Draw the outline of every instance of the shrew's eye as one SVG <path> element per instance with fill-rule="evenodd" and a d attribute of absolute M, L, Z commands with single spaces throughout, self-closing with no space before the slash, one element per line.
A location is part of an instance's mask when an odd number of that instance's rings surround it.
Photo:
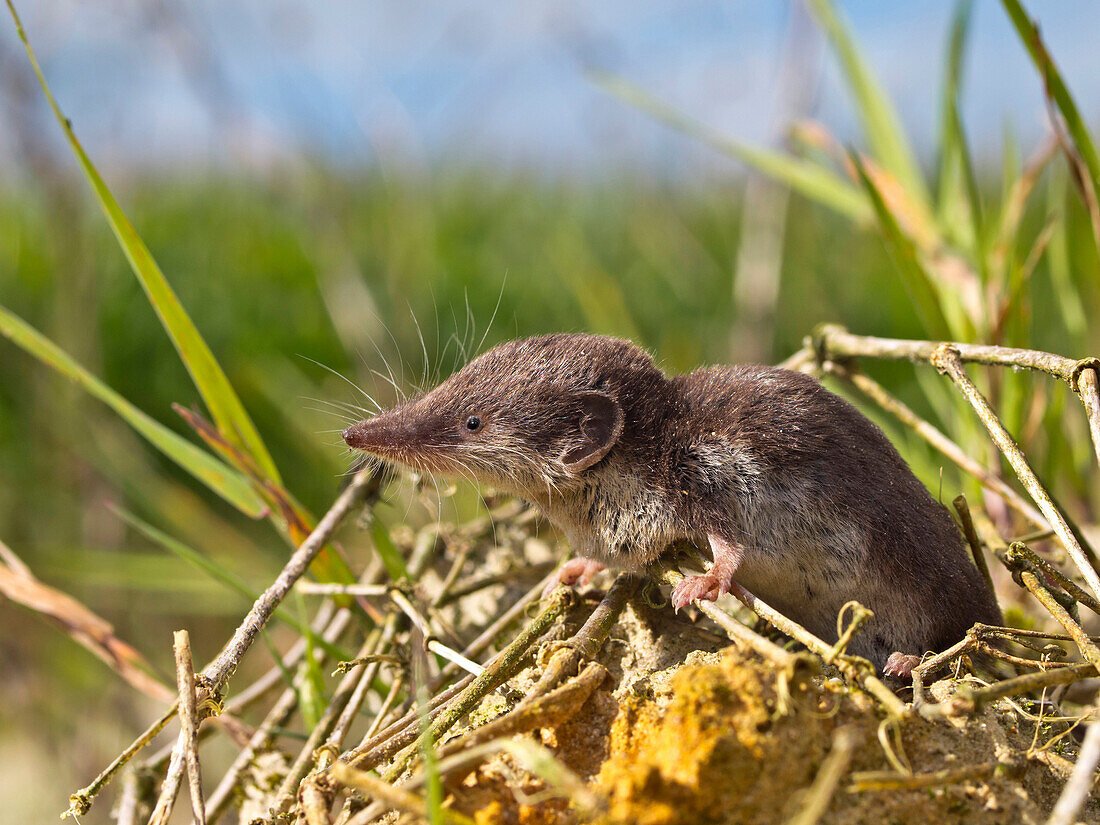
<path fill-rule="evenodd" d="M 475 432 L 481 429 L 482 425 L 482 420 L 477 416 L 469 416 L 465 422 L 465 428 L 471 432 Z"/>

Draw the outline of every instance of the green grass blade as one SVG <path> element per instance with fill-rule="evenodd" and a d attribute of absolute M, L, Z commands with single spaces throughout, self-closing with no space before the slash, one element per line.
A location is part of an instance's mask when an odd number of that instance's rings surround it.
<path fill-rule="evenodd" d="M 228 379 L 148 250 L 87 155 L 52 94 L 43 74 L 11 0 L 6 2 L 42 90 L 127 259 L 178 352 L 217 425 L 227 438 L 247 450 L 270 479 L 281 482 L 273 460 Z"/>
<path fill-rule="evenodd" d="M 303 660 L 304 672 L 298 690 L 299 702 L 303 720 L 308 730 L 313 730 L 319 723 L 329 702 L 325 695 L 325 677 L 316 650 L 316 644 L 319 640 L 313 633 L 306 636 L 306 649 Z M 301 594 L 296 591 L 295 595 L 299 614 L 304 616 L 304 604 Z M 336 661 L 345 661 L 346 657 L 338 657 Z"/>
<path fill-rule="evenodd" d="M 949 106 L 949 117 L 953 123 L 952 131 L 958 136 L 957 145 L 961 176 L 965 184 L 964 188 L 973 241 L 972 255 L 978 263 L 978 268 L 984 282 L 988 277 L 988 269 L 986 257 L 987 242 L 983 216 L 983 209 L 980 192 L 971 156 L 957 104 L 957 100 L 951 100 Z"/>
<path fill-rule="evenodd" d="M 937 219 L 944 234 L 965 245 L 968 240 L 959 232 L 966 229 L 966 194 L 962 177 L 960 144 L 962 140 L 958 125 L 957 101 L 962 82 L 963 58 L 971 16 L 972 0 L 960 0 L 956 7 L 948 40 L 948 60 L 944 77 L 941 101 L 937 208 Z"/>
<path fill-rule="evenodd" d="M 798 158 L 731 139 L 704 123 L 669 106 L 635 85 L 616 76 L 603 72 L 590 72 L 593 81 L 610 94 L 644 112 L 673 129 L 696 139 L 725 155 L 732 157 L 779 181 L 805 197 L 816 201 L 857 222 L 871 223 L 873 216 L 866 198 L 860 190 L 827 168 L 809 160 Z"/>
<path fill-rule="evenodd" d="M 1067 331 L 1075 342 L 1085 339 L 1088 326 L 1088 318 L 1081 289 L 1074 281 L 1070 253 L 1069 223 L 1065 215 L 1067 190 L 1067 180 L 1065 174 L 1054 174 L 1048 190 L 1048 210 L 1063 216 L 1054 223 L 1053 235 L 1045 251 L 1051 282 L 1054 287 L 1052 291 L 1057 300 L 1058 311 Z"/>
<path fill-rule="evenodd" d="M 234 469 L 151 418 L 86 370 L 55 344 L 4 307 L 0 306 L 0 333 L 27 352 L 77 384 L 110 407 L 136 431 L 174 462 L 242 512 L 254 518 L 263 518 L 268 509 L 248 481 Z"/>
<path fill-rule="evenodd" d="M 1066 127 L 1091 177 L 1094 191 L 1100 192 L 1100 159 L 1090 133 L 1053 59 L 1045 47 L 1037 27 L 1018 0 L 1002 0 L 1002 4 L 1013 23 L 1020 38 L 1040 73 L 1047 93 L 1055 102 L 1065 121 Z"/>
<path fill-rule="evenodd" d="M 928 209 L 930 199 L 914 153 L 906 138 L 899 118 L 888 97 L 871 70 L 850 32 L 847 24 L 837 12 L 831 0 L 808 0 L 808 5 L 832 44 L 840 61 L 842 70 L 856 99 L 857 109 L 865 136 L 876 160 L 900 182 L 913 199 Z"/>
<path fill-rule="evenodd" d="M 909 237 L 903 232 L 868 173 L 857 153 L 851 151 L 850 158 L 860 180 L 868 194 L 882 229 L 888 251 L 914 304 L 927 333 L 932 339 L 951 340 L 950 327 L 945 317 L 936 286 L 920 262 L 915 245 Z"/>
<path fill-rule="evenodd" d="M 127 510 L 117 505 L 107 504 L 109 510 L 147 538 L 166 549 L 174 555 L 202 571 L 218 582 L 250 601 L 255 600 L 258 594 L 241 578 L 187 545 L 153 526 Z"/>
<path fill-rule="evenodd" d="M 388 530 L 381 520 L 375 517 L 371 526 L 371 534 L 375 548 L 385 567 L 391 581 L 396 582 L 409 579 L 408 570 L 403 557 L 391 538 Z"/>
<path fill-rule="evenodd" d="M 241 596 L 248 602 L 254 602 L 259 594 L 242 579 L 224 567 L 184 543 L 162 531 L 120 506 L 109 504 L 109 509 L 121 519 L 147 538 L 164 548 L 177 557 L 202 571 L 218 582 Z M 312 631 L 307 622 L 294 617 L 283 607 L 277 607 L 272 617 L 292 628 L 300 635 L 326 650 L 330 655 L 339 660 L 347 658 L 347 651 L 328 643 Z"/>

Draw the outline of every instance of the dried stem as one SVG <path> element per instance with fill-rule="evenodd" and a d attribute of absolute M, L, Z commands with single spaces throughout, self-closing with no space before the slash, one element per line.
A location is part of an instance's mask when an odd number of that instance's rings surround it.
<path fill-rule="evenodd" d="M 1011 507 L 1040 529 L 1049 529 L 1049 524 L 1042 514 L 1013 488 L 970 456 L 956 443 L 941 431 L 915 413 L 905 404 L 868 376 L 845 365 L 830 361 L 824 364 L 824 368 L 832 374 L 840 376 L 885 410 L 891 413 L 933 447 L 984 486 L 1001 497 Z"/>
<path fill-rule="evenodd" d="M 542 695 L 530 695 L 518 706 L 504 715 L 455 739 L 439 749 L 439 756 L 447 756 L 463 750 L 492 740 L 527 732 L 535 729 L 555 727 L 573 716 L 607 677 L 607 670 L 597 662 L 589 662 L 577 676 L 573 677 L 560 686 Z"/>
<path fill-rule="evenodd" d="M 724 630 L 732 641 L 750 649 L 777 666 L 785 670 L 792 669 L 799 660 L 798 656 L 785 650 L 773 642 L 750 629 L 711 601 L 696 601 L 696 607 Z M 683 573 L 670 569 L 663 572 L 663 582 L 675 586 L 684 578 Z"/>
<path fill-rule="evenodd" d="M 272 731 L 285 725 L 298 703 L 300 687 L 308 672 L 308 664 L 303 663 L 299 667 L 289 687 L 279 697 L 245 747 L 240 751 L 208 800 L 208 812 L 211 822 L 222 815 L 231 799 L 241 773 L 255 757 L 272 742 Z M 351 610 L 341 609 L 331 618 L 328 627 L 323 630 L 323 638 L 334 643 L 348 626 L 352 617 Z M 324 656 L 324 650 L 319 650 L 319 656 Z M 315 621 L 313 630 L 319 630 Z M 293 661 L 285 666 L 293 666 Z"/>
<path fill-rule="evenodd" d="M 1076 821 L 1078 812 L 1093 788 L 1096 767 L 1100 760 L 1100 723 L 1095 722 L 1087 725 L 1087 731 L 1076 764 L 1048 821 L 1048 825 L 1070 825 Z"/>
<path fill-rule="evenodd" d="M 1082 628 L 1069 614 L 1060 602 L 1055 598 L 1041 581 L 1032 572 L 1026 571 L 1021 574 L 1021 579 L 1024 585 L 1043 605 L 1048 611 L 1065 629 L 1077 645 L 1086 661 L 1100 670 L 1100 649 L 1089 638 Z"/>
<path fill-rule="evenodd" d="M 820 362 L 856 357 L 908 360 L 915 363 L 931 364 L 941 342 L 882 338 L 852 334 L 839 325 L 827 324 L 815 330 L 814 345 Z M 964 362 L 1028 369 L 1042 372 L 1069 382 L 1079 362 L 1066 357 L 1046 352 L 997 346 L 955 343 L 950 345 Z"/>
<path fill-rule="evenodd" d="M 354 749 L 342 755 L 340 761 L 363 770 L 372 769 L 391 757 L 415 739 L 418 734 L 421 717 L 419 710 L 414 709 L 398 720 L 379 732 L 370 736 Z M 429 703 L 427 711 L 433 713 L 467 689 L 475 677 L 469 676 L 445 691 L 433 697 Z"/>
<path fill-rule="evenodd" d="M 929 717 L 938 716 L 956 716 L 974 712 L 996 700 L 1054 686 L 1069 684 L 1096 676 L 1098 672 L 1094 665 L 1087 663 L 1071 665 L 1019 676 L 996 683 L 987 687 L 971 690 L 960 689 L 954 697 L 939 705 L 928 706 L 924 715 Z"/>
<path fill-rule="evenodd" d="M 330 771 L 334 780 L 383 802 L 390 808 L 410 814 L 421 820 L 427 820 L 428 816 L 427 806 L 424 800 L 368 773 L 338 762 Z M 457 812 L 444 809 L 440 811 L 443 822 L 458 825 L 474 825 L 474 821 Z"/>
<path fill-rule="evenodd" d="M 1075 388 L 1083 403 L 1088 420 L 1091 437 L 1098 461 L 1100 461 L 1100 394 L 1098 370 L 1096 365 L 1092 364 L 1086 368 L 1082 367 L 1076 374 Z"/>
<path fill-rule="evenodd" d="M 307 740 L 280 785 L 272 811 L 276 816 L 285 814 L 293 804 L 300 784 L 309 771 L 316 752 L 335 729 L 338 721 L 362 682 L 361 676 L 369 673 L 372 679 L 380 664 L 376 662 L 363 668 L 362 673 L 354 671 L 344 675 L 320 719 L 311 731 Z M 388 645 L 397 631 L 397 615 L 391 614 L 384 628 L 370 632 L 359 653 L 360 657 L 368 655 Z"/>
<path fill-rule="evenodd" d="M 564 611 L 567 603 L 567 593 L 560 590 L 552 595 L 546 607 L 494 660 L 480 676 L 474 678 L 470 684 L 427 728 L 415 741 L 399 754 L 383 778 L 391 782 L 404 771 L 408 763 L 426 742 L 436 742 L 464 715 L 474 708 L 487 694 L 501 685 L 519 670 L 531 647 Z"/>
<path fill-rule="evenodd" d="M 184 747 L 184 753 L 188 778 L 193 818 L 198 825 L 206 825 L 205 805 L 202 789 L 200 764 L 197 741 L 198 728 L 201 721 L 197 708 L 195 678 L 188 632 L 185 630 L 175 631 L 173 644 L 179 692 L 179 715 L 181 727 L 181 734 L 180 740 Z"/>
<path fill-rule="evenodd" d="M 835 731 L 830 752 L 822 764 L 811 785 L 805 793 L 801 811 L 788 821 L 787 825 L 815 825 L 825 812 L 844 774 L 847 770 L 858 742 L 855 730 L 850 727 L 841 727 Z"/>
<path fill-rule="evenodd" d="M 1022 541 L 1013 541 L 1005 553 L 1004 563 L 1008 566 L 1010 570 L 1014 570 L 1016 560 L 1020 559 L 1038 568 L 1043 574 L 1062 588 L 1076 601 L 1087 606 L 1096 613 L 1100 614 L 1100 602 L 1081 589 L 1077 584 L 1048 562 L 1040 557 Z"/>
<path fill-rule="evenodd" d="M 934 349 L 930 357 L 932 364 L 949 376 L 974 408 L 996 444 L 1008 460 L 1023 484 L 1046 517 L 1095 596 L 1100 596 L 1100 577 L 1068 523 L 1036 476 L 1019 447 L 1005 428 L 987 401 L 970 379 L 963 366 L 960 353 L 955 345 L 942 345 Z M 1049 358 L 1057 358 L 1041 352 Z"/>
<path fill-rule="evenodd" d="M 172 813 L 173 807 L 180 788 L 185 770 L 185 764 L 184 753 L 188 736 L 187 732 L 181 730 L 171 754 L 171 757 L 156 805 L 149 820 L 149 825 L 167 825 Z"/>
<path fill-rule="evenodd" d="M 202 673 L 207 687 L 212 694 L 220 693 L 239 665 L 241 660 L 274 611 L 295 583 L 305 572 L 315 557 L 329 541 L 336 529 L 346 516 L 379 488 L 381 477 L 374 468 L 367 468 L 358 472 L 309 535 L 292 555 L 275 581 L 257 600 L 222 652 Z"/>
<path fill-rule="evenodd" d="M 805 646 L 824 659 L 833 654 L 833 647 L 762 601 L 735 582 L 730 592 L 747 607 L 770 624 Z M 893 718 L 901 718 L 907 714 L 906 705 L 874 675 L 874 669 L 868 661 L 845 655 L 836 657 L 835 663 L 845 676 L 879 700 Z"/>
<path fill-rule="evenodd" d="M 552 571 L 518 600 L 515 604 L 490 625 L 461 651 L 463 656 L 470 659 L 477 657 L 493 643 L 505 628 L 510 625 L 526 612 L 529 606 L 538 601 L 548 585 L 556 579 L 556 571 Z M 460 668 L 453 663 L 446 666 L 429 684 L 429 690 L 434 691 L 451 679 L 459 672 Z"/>
<path fill-rule="evenodd" d="M 928 773 L 907 775 L 889 771 L 882 772 L 876 771 L 861 772 L 853 774 L 852 783 L 847 790 L 852 793 L 860 793 L 874 791 L 912 790 L 960 783 L 970 781 L 987 779 L 998 773 L 1014 773 L 1020 768 L 1016 763 L 995 761 L 970 765 Z"/>
<path fill-rule="evenodd" d="M 972 557 L 976 566 L 981 573 L 991 593 L 996 600 L 996 592 L 989 567 L 982 548 L 965 496 L 959 495 L 953 501 L 953 505 L 959 518 L 963 533 L 971 550 Z"/>
<path fill-rule="evenodd" d="M 127 764 L 134 756 L 159 734 L 176 715 L 178 702 L 171 704 L 168 709 L 141 734 L 135 740 L 128 748 L 121 753 L 88 786 L 70 795 L 70 808 L 62 815 L 77 817 L 86 814 L 95 798 L 121 768 Z"/>

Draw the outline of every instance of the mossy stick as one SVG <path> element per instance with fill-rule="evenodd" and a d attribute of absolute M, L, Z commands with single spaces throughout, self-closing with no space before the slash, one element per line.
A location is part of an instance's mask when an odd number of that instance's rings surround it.
<path fill-rule="evenodd" d="M 394 763 L 382 778 L 390 782 L 404 771 L 408 763 L 427 741 L 436 742 L 465 714 L 471 710 L 490 692 L 498 687 L 518 671 L 529 653 L 530 647 L 539 639 L 564 611 L 567 603 L 567 593 L 560 590 L 552 595 L 543 611 L 501 652 L 480 676 L 474 678 L 470 684 L 428 727 L 416 740 L 397 756 Z"/>
<path fill-rule="evenodd" d="M 1071 617 L 1062 604 L 1058 602 L 1042 582 L 1031 571 L 1024 571 L 1021 575 L 1021 579 L 1024 585 L 1040 602 L 1047 610 L 1066 630 L 1080 650 L 1082 655 L 1085 660 L 1100 670 L 1100 648 L 1090 640 L 1085 632 L 1075 620 Z"/>
<path fill-rule="evenodd" d="M 61 817 L 69 816 L 78 817 L 87 813 L 96 797 L 120 769 L 124 766 L 143 748 L 163 730 L 172 719 L 176 717 L 178 710 L 178 699 L 132 743 L 121 753 L 86 787 L 70 795 L 70 807 Z"/>

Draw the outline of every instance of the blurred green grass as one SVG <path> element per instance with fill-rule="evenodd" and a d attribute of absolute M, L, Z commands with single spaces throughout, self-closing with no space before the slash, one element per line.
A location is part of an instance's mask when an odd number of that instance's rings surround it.
<path fill-rule="evenodd" d="M 936 168 L 916 165 L 889 105 L 829 2 L 811 4 L 842 61 L 872 155 L 857 155 L 808 124 L 795 124 L 790 153 L 747 148 L 610 78 L 610 91 L 723 152 L 753 163 L 819 201 L 794 195 L 783 209 L 775 307 L 741 306 L 735 298 L 746 208 L 742 172 L 673 182 L 633 169 L 585 179 L 451 165 L 404 177 L 300 163 L 271 169 L 261 178 L 214 169 L 104 176 L 239 395 L 291 493 L 315 514 L 328 507 L 351 461 L 338 438 L 350 405 L 370 406 L 351 381 L 388 406 L 402 390 L 430 383 L 474 351 L 510 337 L 562 330 L 585 330 L 635 338 L 671 372 L 754 357 L 773 363 L 794 351 L 819 322 L 839 322 L 862 334 L 925 338 L 940 328 L 949 337 L 1044 349 L 1079 358 L 1100 350 L 1100 332 L 1088 309 L 1100 305 L 1097 234 L 1081 198 L 1086 162 L 1071 183 L 1064 156 L 1036 167 L 1036 191 L 1019 198 L 1026 167 L 1009 137 L 999 170 L 970 156 L 956 105 L 969 4 L 961 2 L 952 32 Z M 264 524 L 248 520 L 153 449 L 107 408 L 20 350 L 0 339 L 0 535 L 41 578 L 87 603 L 167 671 L 169 629 L 186 624 L 197 640 L 220 640 L 248 601 L 131 529 L 107 504 L 115 502 L 198 552 L 242 589 L 265 587 L 285 560 L 286 548 Z M 21 189 L 0 190 L 0 304 L 18 314 L 130 402 L 188 440 L 196 436 L 170 406 L 199 407 L 202 399 L 85 187 L 68 162 L 58 162 Z M 1079 518 L 1100 503 L 1093 458 L 1079 405 L 1067 389 L 1039 375 L 974 370 L 1061 504 Z M 10 694 L 11 721 L 46 719 L 62 743 L 75 735 L 58 703 L 104 690 L 121 731 L 140 727 L 146 715 L 106 670 L 53 631 L 5 605 L 13 632 L 0 635 L 0 654 L 23 679 Z M 942 378 L 905 364 L 866 363 L 867 371 L 983 461 L 998 462 L 982 430 Z M 979 489 L 910 435 L 868 409 L 889 431 L 924 482 L 946 502 L 962 490 L 977 500 Z M 375 537 L 404 520 L 433 517 L 399 498 L 379 508 Z M 69 767 L 86 776 L 112 755 L 112 736 L 96 736 L 101 753 L 72 758 Z M 477 508 L 477 495 L 464 487 L 443 506 L 444 518 Z M 1078 152 L 1092 145 L 1082 122 L 1065 118 Z M 1065 88 L 1059 109 L 1075 112 Z"/>
<path fill-rule="evenodd" d="M 241 395 L 284 475 L 308 508 L 324 510 L 349 462 L 335 435 L 343 420 L 325 402 L 367 403 L 329 367 L 390 404 L 395 391 L 372 371 L 393 368 L 406 388 L 453 368 L 461 356 L 453 337 L 470 347 L 518 335 L 580 329 L 635 337 L 673 371 L 742 357 L 730 344 L 740 319 L 732 291 L 740 220 L 736 183 L 686 185 L 632 178 L 586 181 L 502 176 L 478 168 L 401 181 L 313 169 L 296 171 L 265 185 L 245 178 L 145 177 L 124 194 L 133 220 Z M 103 408 L 6 343 L 0 389 L 0 448 L 7 460 L 0 502 L 0 536 L 32 553 L 87 544 L 89 530 L 98 529 L 117 544 L 127 533 L 104 526 L 103 498 L 116 495 L 152 518 L 194 502 L 183 537 L 195 541 L 233 521 L 233 550 L 266 543 L 266 535 L 219 504 L 199 505 L 208 495 L 135 438 Z M 169 406 L 198 404 L 197 394 L 108 231 L 86 211 L 63 232 L 35 193 L 7 192 L 0 196 L 0 287 L 6 304 L 63 346 L 134 404 L 190 439 L 191 433 Z M 754 342 L 768 361 L 790 354 L 819 321 L 838 321 L 861 333 L 921 338 L 923 328 L 879 238 L 797 197 L 791 204 L 783 251 L 778 307 L 769 340 Z M 1080 356 L 1097 348 L 1087 329 L 1071 335 L 1062 320 L 1059 291 L 1044 257 L 1028 286 L 1026 332 L 1032 346 Z M 1096 304 L 1098 278 L 1086 215 L 1062 187 L 1069 279 L 1086 306 Z M 907 367 L 883 365 L 875 371 L 918 410 L 934 417 Z M 62 195 L 79 214 L 82 195 L 74 180 Z M 1027 214 L 1021 237 L 1038 233 L 1041 215 Z M 1067 472 L 1071 499 L 1086 495 Z"/>

